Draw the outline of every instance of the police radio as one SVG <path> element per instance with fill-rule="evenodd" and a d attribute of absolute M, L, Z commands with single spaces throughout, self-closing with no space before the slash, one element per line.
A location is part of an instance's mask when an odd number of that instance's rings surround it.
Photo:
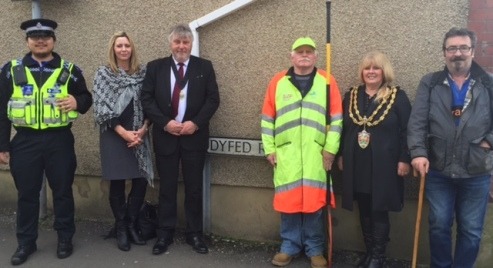
<path fill-rule="evenodd" d="M 18 86 L 26 85 L 27 84 L 27 80 L 25 68 L 23 65 L 17 65 L 13 67 L 13 73 L 14 83 Z"/>
<path fill-rule="evenodd" d="M 67 68 L 63 67 L 57 79 L 57 84 L 62 85 L 64 85 L 67 81 L 70 75 L 70 71 Z"/>

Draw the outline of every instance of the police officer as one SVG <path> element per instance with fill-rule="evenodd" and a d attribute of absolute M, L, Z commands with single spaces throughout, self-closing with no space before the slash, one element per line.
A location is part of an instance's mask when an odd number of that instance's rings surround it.
<path fill-rule="evenodd" d="M 37 250 L 36 242 L 38 234 L 39 202 L 39 195 L 42 185 L 43 173 L 45 173 L 53 195 L 53 205 L 55 217 L 54 226 L 58 236 L 57 257 L 61 259 L 71 256 L 73 250 L 72 239 L 75 232 L 74 215 L 74 202 L 72 188 L 76 166 L 76 159 L 74 147 L 74 137 L 71 131 L 71 123 L 77 118 L 79 113 L 86 113 L 92 104 L 92 98 L 80 69 L 54 52 L 56 22 L 48 19 L 34 19 L 21 23 L 21 29 L 26 31 L 26 41 L 30 52 L 22 58 L 10 61 L 2 69 L 0 75 L 0 164 L 10 164 L 10 168 L 18 194 L 16 234 L 18 242 L 18 247 L 11 259 L 12 265 L 19 265 L 26 261 L 29 255 Z M 16 130 L 16 134 L 10 142 L 11 124 Z"/>

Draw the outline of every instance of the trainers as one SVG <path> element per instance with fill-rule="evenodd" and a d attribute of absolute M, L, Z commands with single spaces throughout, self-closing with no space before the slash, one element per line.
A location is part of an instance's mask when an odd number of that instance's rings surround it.
<path fill-rule="evenodd" d="M 323 255 L 316 255 L 318 256 L 313 256 L 309 259 L 311 259 L 311 267 L 314 268 L 325 268 L 327 266 L 327 262 Z"/>
<path fill-rule="evenodd" d="M 285 253 L 278 253 L 273 257 L 272 262 L 273 265 L 282 267 L 287 265 L 292 261 L 293 257 Z"/>

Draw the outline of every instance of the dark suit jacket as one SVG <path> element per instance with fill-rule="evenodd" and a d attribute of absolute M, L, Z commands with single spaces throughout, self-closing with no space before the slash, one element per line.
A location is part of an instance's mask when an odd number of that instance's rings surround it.
<path fill-rule="evenodd" d="M 148 63 L 142 91 L 142 104 L 147 117 L 152 121 L 153 125 L 153 132 L 152 130 L 154 149 L 155 153 L 159 155 L 168 155 L 174 152 L 178 146 L 182 146 L 184 149 L 192 151 L 206 151 L 208 147 L 209 131 L 209 122 L 219 105 L 219 96 L 218 87 L 215 74 L 212 63 L 207 60 L 193 56 L 191 56 L 187 67 L 188 85 L 186 110 L 184 116 L 183 121 L 193 121 L 199 128 L 194 134 L 181 136 L 177 137 L 164 131 L 164 128 L 172 118 L 170 73 L 171 71 L 171 64 L 174 64 L 172 57 L 161 58 Z"/>

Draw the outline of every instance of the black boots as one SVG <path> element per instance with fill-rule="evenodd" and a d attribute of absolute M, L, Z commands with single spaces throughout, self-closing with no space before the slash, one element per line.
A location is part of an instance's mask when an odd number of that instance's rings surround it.
<path fill-rule="evenodd" d="M 143 198 L 135 198 L 129 197 L 128 202 L 129 203 L 125 202 L 125 197 L 110 197 L 110 206 L 112 210 L 115 220 L 115 230 L 118 248 L 123 251 L 129 251 L 131 247 L 129 242 L 131 242 L 137 245 L 145 245 L 146 241 L 142 237 L 137 227 L 137 221 L 140 210 L 144 200 Z"/>
<path fill-rule="evenodd" d="M 371 218 L 365 217 L 360 217 L 360 223 L 366 249 L 366 252 L 365 256 L 357 265 L 358 268 L 363 268 L 368 267 L 369 264 L 371 259 L 372 254 L 373 242 L 372 225 Z"/>
<path fill-rule="evenodd" d="M 371 253 L 371 257 L 368 264 L 367 268 L 383 268 L 385 260 L 385 252 L 387 244 L 389 240 L 389 236 L 390 224 L 373 223 L 372 229 L 373 239 L 373 247 Z"/>
<path fill-rule="evenodd" d="M 128 227 L 128 231 L 129 237 L 131 242 L 137 245 L 145 245 L 146 243 L 138 229 L 137 225 L 137 221 L 141 207 L 142 207 L 144 199 L 142 198 L 134 198 L 130 197 L 128 198 L 127 209 Z"/>
<path fill-rule="evenodd" d="M 387 244 L 389 240 L 389 236 L 390 224 L 386 223 L 372 223 L 371 218 L 360 218 L 361 226 L 365 244 L 367 251 L 365 256 L 357 265 L 358 268 L 383 268 L 385 261 L 385 253 Z"/>
<path fill-rule="evenodd" d="M 126 210 L 126 206 L 125 197 L 109 197 L 110 204 L 115 220 L 115 224 L 117 244 L 119 249 L 123 251 L 130 251 L 130 245 L 127 233 L 127 223 L 125 218 L 127 209 Z"/>

